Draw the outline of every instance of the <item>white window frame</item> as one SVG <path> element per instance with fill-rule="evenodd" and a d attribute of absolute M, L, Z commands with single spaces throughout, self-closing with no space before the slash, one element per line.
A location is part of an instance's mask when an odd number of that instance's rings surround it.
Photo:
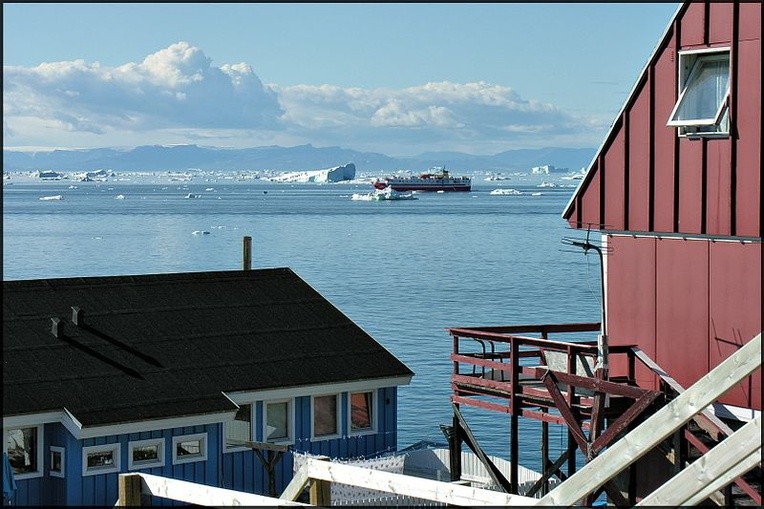
<path fill-rule="evenodd" d="M 347 410 L 348 414 L 347 423 L 348 434 L 354 436 L 372 434 L 377 432 L 377 424 L 378 390 L 362 390 L 360 391 L 353 391 L 348 393 L 348 397 Z M 370 428 L 359 429 L 354 431 L 352 424 L 352 398 L 353 394 L 365 394 L 368 393 L 372 393 L 371 407 L 370 412 L 371 410 Z"/>
<path fill-rule="evenodd" d="M 65 478 L 66 469 L 65 456 L 65 450 L 63 447 L 55 446 L 49 446 L 49 477 Z M 58 471 L 53 470 L 53 457 L 54 453 L 58 453 L 60 456 L 61 469 Z"/>
<path fill-rule="evenodd" d="M 263 442 L 282 445 L 294 444 L 294 424 L 295 414 L 294 409 L 295 407 L 293 398 L 285 398 L 275 400 L 263 401 L 263 415 L 262 419 L 263 429 Z M 287 407 L 287 437 L 283 438 L 269 439 L 267 435 L 268 421 L 268 405 L 273 404 L 278 404 L 281 403 L 286 403 Z"/>
<path fill-rule="evenodd" d="M 686 93 L 694 82 L 694 78 L 700 67 L 698 62 L 710 60 L 724 60 L 731 61 L 730 48 L 726 47 L 710 48 L 698 50 L 678 51 L 678 66 L 679 70 L 677 82 L 678 90 L 678 97 L 667 122 L 667 126 L 677 127 L 679 136 L 729 136 L 729 102 L 731 77 L 728 78 L 727 90 L 719 104 L 714 117 L 701 119 L 674 120 L 675 115 L 682 105 Z M 714 131 L 702 131 L 697 128 L 702 127 L 714 127 L 718 129 Z"/>
<path fill-rule="evenodd" d="M 132 441 L 128 441 L 128 470 L 135 470 L 162 467 L 165 465 L 165 438 L 155 438 L 153 439 L 148 439 Z M 134 449 L 142 447 L 150 447 L 156 445 L 158 457 L 156 460 L 134 460 Z"/>
<path fill-rule="evenodd" d="M 206 461 L 208 456 L 208 449 L 207 432 L 203 433 L 175 436 L 172 437 L 172 449 L 173 465 L 202 461 Z M 193 441 L 199 441 L 201 452 L 198 454 L 178 457 L 177 453 L 177 444 L 183 442 L 190 442 Z"/>
<path fill-rule="evenodd" d="M 121 471 L 121 443 L 112 443 L 110 444 L 83 447 L 82 452 L 82 475 L 85 476 L 99 475 L 113 473 Z M 92 454 L 101 453 L 104 452 L 112 452 L 113 462 L 112 466 L 102 467 L 88 467 L 88 456 Z"/>
<path fill-rule="evenodd" d="M 227 453 L 247 450 L 251 450 L 249 447 L 241 445 L 228 445 L 228 429 L 231 421 L 223 423 L 223 438 L 224 444 L 223 452 Z M 237 404 L 240 406 L 250 405 L 249 426 L 249 441 L 254 441 L 254 424 L 255 406 L 254 402 L 248 402 L 244 403 L 238 402 Z"/>
<path fill-rule="evenodd" d="M 44 472 L 44 427 L 41 423 L 40 425 L 32 425 L 28 426 L 24 425 L 19 426 L 15 426 L 11 428 L 4 428 L 3 433 L 4 447 L 4 451 L 8 453 L 8 442 L 10 431 L 31 428 L 36 429 L 37 449 L 36 454 L 37 468 L 34 472 L 20 473 L 14 473 L 14 478 L 17 480 L 21 480 L 42 477 Z"/>
<path fill-rule="evenodd" d="M 311 419 L 310 423 L 311 431 L 311 440 L 325 440 L 337 438 L 341 437 L 342 430 L 341 407 L 341 393 L 328 393 L 326 394 L 319 394 L 311 396 Z M 316 398 L 328 397 L 330 396 L 335 396 L 336 403 L 335 406 L 335 418 L 337 430 L 334 434 L 320 435 L 315 435 L 315 402 Z"/>

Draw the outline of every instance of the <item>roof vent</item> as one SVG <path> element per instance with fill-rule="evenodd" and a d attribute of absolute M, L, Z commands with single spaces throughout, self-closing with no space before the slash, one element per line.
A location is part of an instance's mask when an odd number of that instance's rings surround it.
<path fill-rule="evenodd" d="M 72 321 L 75 325 L 80 326 L 84 325 L 84 311 L 80 308 L 76 306 L 72 306 Z"/>
<path fill-rule="evenodd" d="M 51 320 L 51 332 L 54 337 L 59 338 L 63 337 L 63 331 L 64 323 L 61 319 L 57 317 L 53 317 Z"/>
<path fill-rule="evenodd" d="M 252 240 L 250 236 L 243 236 L 243 270 L 247 271 L 251 269 L 252 254 L 251 240 Z"/>

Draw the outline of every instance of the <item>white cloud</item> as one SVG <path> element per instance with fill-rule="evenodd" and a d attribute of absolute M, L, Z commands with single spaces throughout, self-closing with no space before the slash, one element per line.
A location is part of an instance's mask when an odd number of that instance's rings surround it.
<path fill-rule="evenodd" d="M 110 67 L 78 60 L 40 64 L 34 67 L 3 66 L 4 130 L 6 145 L 56 146 L 124 146 L 124 140 L 136 140 L 133 144 L 178 143 L 205 140 L 207 144 L 254 146 L 257 140 L 327 145 L 397 154 L 429 150 L 461 150 L 478 154 L 525 146 L 596 146 L 607 126 L 595 119 L 576 119 L 551 105 L 524 98 L 512 88 L 483 82 L 463 83 L 439 82 L 397 90 L 345 88 L 329 85 L 301 85 L 284 87 L 263 84 L 251 66 L 243 62 L 215 67 L 203 51 L 185 42 L 179 42 L 146 57 L 142 62 Z"/>

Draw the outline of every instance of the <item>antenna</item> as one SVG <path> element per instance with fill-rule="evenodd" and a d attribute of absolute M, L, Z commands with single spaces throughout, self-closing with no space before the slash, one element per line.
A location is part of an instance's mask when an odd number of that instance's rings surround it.
<path fill-rule="evenodd" d="M 604 270 L 603 247 L 589 240 L 591 229 L 587 227 L 585 240 L 576 239 L 569 237 L 564 237 L 560 240 L 563 244 L 575 246 L 583 249 L 585 255 L 591 250 L 597 251 L 600 263 L 601 309 L 601 328 L 597 343 L 598 347 L 597 364 L 594 370 L 601 369 L 604 380 L 608 378 L 608 347 L 607 332 Z M 609 247 L 604 247 L 604 252 L 610 252 Z"/>

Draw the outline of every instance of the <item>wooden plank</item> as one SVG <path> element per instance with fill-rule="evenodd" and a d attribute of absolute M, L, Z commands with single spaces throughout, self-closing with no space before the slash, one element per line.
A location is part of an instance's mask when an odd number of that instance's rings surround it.
<path fill-rule="evenodd" d="M 277 452 L 285 452 L 289 450 L 289 446 L 275 444 L 264 442 L 256 442 L 237 439 L 231 438 L 226 438 L 227 445 L 232 445 L 243 446 L 248 447 L 254 450 L 267 450 Z"/>
<path fill-rule="evenodd" d="M 304 464 L 294 475 L 291 481 L 286 487 L 279 498 L 282 500 L 294 501 L 299 497 L 307 484 L 309 480 L 308 475 L 308 468 Z"/>
<path fill-rule="evenodd" d="M 719 431 L 721 431 L 727 436 L 731 435 L 732 431 L 729 427 L 707 408 L 705 408 L 697 415 L 693 419 L 698 425 L 713 437 L 718 440 L 719 436 Z M 657 375 L 678 394 L 682 394 L 685 390 L 683 386 L 677 382 L 674 378 L 667 374 L 657 363 L 638 347 L 634 346 L 632 349 L 636 357 Z"/>
<path fill-rule="evenodd" d="M 406 496 L 429 500 L 459 506 L 476 506 L 481 505 L 498 506 L 502 505 L 521 506 L 534 505 L 538 499 L 494 491 L 387 472 L 338 463 L 318 461 L 309 458 L 307 462 L 309 478 L 339 483 Z"/>
<path fill-rule="evenodd" d="M 593 492 L 652 449 L 741 380 L 753 373 L 761 366 L 761 333 L 691 386 L 688 390 L 669 403 L 581 469 L 539 501 L 539 505 L 571 506 L 588 494 Z"/>
<path fill-rule="evenodd" d="M 725 486 L 761 462 L 761 415 L 749 422 L 656 490 L 640 501 L 637 505 L 656 506 L 668 506 L 695 505 L 704 500 L 713 492 Z"/>
<path fill-rule="evenodd" d="M 459 433 L 462 439 L 475 454 L 487 470 L 491 478 L 496 485 L 502 488 L 504 492 L 513 493 L 512 487 L 512 483 L 506 479 L 501 471 L 485 454 L 460 411 L 458 405 L 452 403 L 453 413 L 456 418 L 461 430 Z M 514 480 L 516 485 L 516 475 Z"/>
<path fill-rule="evenodd" d="M 233 505 L 256 506 L 303 506 L 307 504 L 275 498 L 268 497 L 185 481 L 141 473 L 142 485 L 142 492 L 150 495 L 195 505 L 210 506 L 229 506 Z"/>
<path fill-rule="evenodd" d="M 141 474 L 134 473 L 130 474 L 120 474 L 118 478 L 118 499 L 117 506 L 141 506 L 141 487 L 142 485 L 140 475 Z"/>
<path fill-rule="evenodd" d="M 309 476 L 309 499 L 311 505 L 326 507 L 331 506 L 331 485 L 330 481 L 317 479 Z M 326 463 L 330 462 L 330 458 L 326 456 L 323 456 L 310 460 L 319 463 Z"/>

